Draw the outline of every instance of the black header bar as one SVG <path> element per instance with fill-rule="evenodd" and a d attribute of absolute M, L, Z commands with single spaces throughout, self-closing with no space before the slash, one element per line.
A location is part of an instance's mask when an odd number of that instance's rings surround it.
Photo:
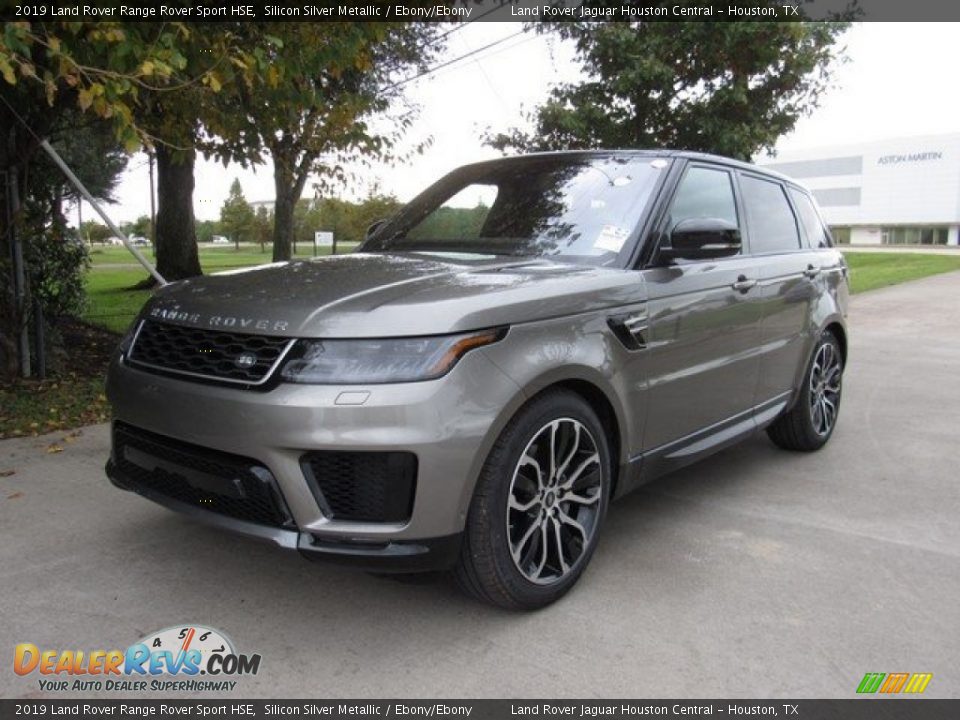
<path fill-rule="evenodd" d="M 943 21 L 960 20 L 960 3 L 941 0 L 749 0 L 439 0 L 313 0 L 232 0 L 100 0 L 45 2 L 3 0 L 0 4 L 0 17 L 6 21 L 170 21 L 203 22 L 231 20 L 323 22 L 328 21 L 382 22 L 399 20 L 435 22 L 606 21 L 774 21 L 825 20 L 837 18 L 865 21 Z"/>
<path fill-rule="evenodd" d="M 257 700 L 232 699 L 202 700 L 179 699 L 161 700 L 0 700 L 0 719 L 29 718 L 33 720 L 109 718 L 124 720 L 131 718 L 270 718 L 274 720 L 348 720 L 396 718 L 402 720 L 429 718 L 440 720 L 553 720 L 557 718 L 623 720 L 639 720 L 649 718 L 785 718 L 789 720 L 872 720 L 887 718 L 902 720 L 953 720 L 960 716 L 960 700 L 932 700 L 871 697 L 857 700 L 719 700 L 715 699 L 663 700 L 632 699 L 536 700 L 398 700 L 394 699 L 312 700 L 297 699 Z"/>

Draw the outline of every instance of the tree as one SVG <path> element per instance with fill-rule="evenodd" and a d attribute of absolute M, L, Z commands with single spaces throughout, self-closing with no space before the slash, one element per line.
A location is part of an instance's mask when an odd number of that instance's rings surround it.
<path fill-rule="evenodd" d="M 205 119 L 223 107 L 212 100 L 224 83 L 230 81 L 240 68 L 248 67 L 246 51 L 235 45 L 236 36 L 221 23 L 193 27 L 179 37 L 181 72 L 174 83 L 145 94 L 135 110 L 135 121 L 146 137 L 146 143 L 154 148 L 157 171 L 156 257 L 158 270 L 166 279 L 175 280 L 202 274 L 199 260 L 193 198 L 198 139 Z M 151 24 L 136 24 L 135 32 L 153 32 L 139 27 Z"/>
<path fill-rule="evenodd" d="M 552 91 L 548 100 L 528 117 L 535 127 L 530 133 L 515 129 L 487 137 L 493 147 L 527 150 L 664 147 L 711 152 L 747 160 L 763 149 L 772 149 L 778 138 L 793 129 L 797 119 L 815 109 L 831 78 L 831 64 L 841 53 L 835 42 L 850 24 L 845 22 L 733 22 L 715 23 L 671 22 L 543 23 L 544 28 L 574 42 L 587 79 L 581 83 L 563 84 Z"/>
<path fill-rule="evenodd" d="M 174 22 L 155 23 L 117 22 L 86 23 L 49 21 L 5 23 L 0 39 L 0 90 L 6 103 L 0 103 L 0 168 L 23 188 L 27 164 L 36 160 L 39 143 L 69 111 L 110 121 L 116 139 L 129 153 L 143 146 L 156 153 L 158 205 L 156 228 L 156 252 L 158 271 L 171 281 L 200 273 L 192 199 L 197 138 L 203 127 L 228 125 L 217 120 L 216 113 L 236 114 L 236 107 L 210 101 L 225 84 L 254 86 L 255 77 L 270 70 L 262 27 L 251 23 L 242 36 L 235 31 L 239 23 L 213 23 L 195 26 Z M 17 362 L 13 338 L 26 326 L 28 302 L 22 301 L 23 291 L 11 280 L 8 219 L 0 217 L 0 364 L 9 369 Z"/>
<path fill-rule="evenodd" d="M 261 253 L 265 251 L 265 244 L 272 240 L 273 224 L 273 214 L 263 205 L 257 207 L 254 220 L 254 240 L 260 244 Z"/>
<path fill-rule="evenodd" d="M 105 225 L 96 221 L 84 221 L 80 228 L 80 234 L 82 239 L 89 244 L 104 244 L 112 235 L 110 229 Z"/>
<path fill-rule="evenodd" d="M 242 188 L 238 179 L 234 179 L 229 191 L 229 194 L 220 211 L 220 225 L 224 232 L 233 239 L 237 250 L 242 239 L 247 239 L 254 234 L 255 215 L 251 206 L 246 200 L 243 194 Z"/>
<path fill-rule="evenodd" d="M 196 237 L 198 243 L 209 243 L 213 240 L 213 236 L 222 234 L 222 232 L 219 221 L 206 221 L 196 221 Z"/>
<path fill-rule="evenodd" d="M 441 47 L 439 27 L 429 23 L 280 23 L 263 25 L 248 23 L 237 26 L 236 33 L 248 35 L 249 61 L 247 69 L 218 100 L 223 107 L 208 118 L 207 129 L 219 139 L 209 151 L 225 160 L 261 163 L 266 152 L 273 161 L 275 192 L 273 259 L 289 260 L 294 236 L 294 211 L 311 175 L 319 176 L 319 190 L 325 190 L 333 180 L 345 181 L 345 164 L 356 159 L 394 160 L 397 141 L 412 123 L 413 113 L 410 108 L 394 113 L 384 131 L 374 130 L 371 120 L 395 108 L 403 93 L 398 82 L 406 74 L 425 66 Z"/>
<path fill-rule="evenodd" d="M 140 237 L 149 238 L 150 234 L 150 218 L 146 215 L 141 215 L 133 222 L 123 224 L 120 229 L 129 237 Z"/>

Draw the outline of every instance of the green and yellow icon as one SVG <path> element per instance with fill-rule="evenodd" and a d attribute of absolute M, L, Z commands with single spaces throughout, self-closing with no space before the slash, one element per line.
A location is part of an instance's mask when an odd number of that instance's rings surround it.
<path fill-rule="evenodd" d="M 856 691 L 859 694 L 872 694 L 877 693 L 890 694 L 905 693 L 916 694 L 923 693 L 933 676 L 933 673 L 866 673 L 860 683 Z"/>

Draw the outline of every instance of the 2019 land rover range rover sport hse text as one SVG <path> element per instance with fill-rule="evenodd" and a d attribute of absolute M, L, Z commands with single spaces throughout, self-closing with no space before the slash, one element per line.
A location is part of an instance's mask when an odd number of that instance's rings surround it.
<path fill-rule="evenodd" d="M 113 442 L 107 473 L 116 485 L 217 525 L 298 550 L 306 557 L 339 560 L 380 571 L 420 571 L 450 568 L 465 589 L 483 600 L 513 608 L 536 608 L 556 600 L 578 580 L 595 549 L 609 502 L 645 481 L 708 455 L 763 428 L 780 447 L 811 452 L 828 442 L 837 420 L 846 354 L 847 269 L 807 191 L 785 178 L 750 165 L 714 156 L 668 151 L 596 151 L 536 154 L 475 164 L 453 171 L 372 231 L 354 254 L 266 265 L 173 283 L 158 290 L 125 337 L 108 373 L 108 395 L 114 409 Z"/>

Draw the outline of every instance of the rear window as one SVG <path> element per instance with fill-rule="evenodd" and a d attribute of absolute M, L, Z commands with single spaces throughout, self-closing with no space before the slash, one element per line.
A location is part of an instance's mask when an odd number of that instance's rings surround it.
<path fill-rule="evenodd" d="M 789 188 L 789 193 L 799 216 L 800 221 L 808 246 L 814 248 L 831 247 L 830 236 L 809 196 L 794 188 Z"/>
<path fill-rule="evenodd" d="M 782 187 L 779 183 L 747 175 L 741 175 L 741 188 L 748 226 L 751 252 L 755 254 L 796 250 L 800 248 L 800 237 L 796 219 Z"/>

